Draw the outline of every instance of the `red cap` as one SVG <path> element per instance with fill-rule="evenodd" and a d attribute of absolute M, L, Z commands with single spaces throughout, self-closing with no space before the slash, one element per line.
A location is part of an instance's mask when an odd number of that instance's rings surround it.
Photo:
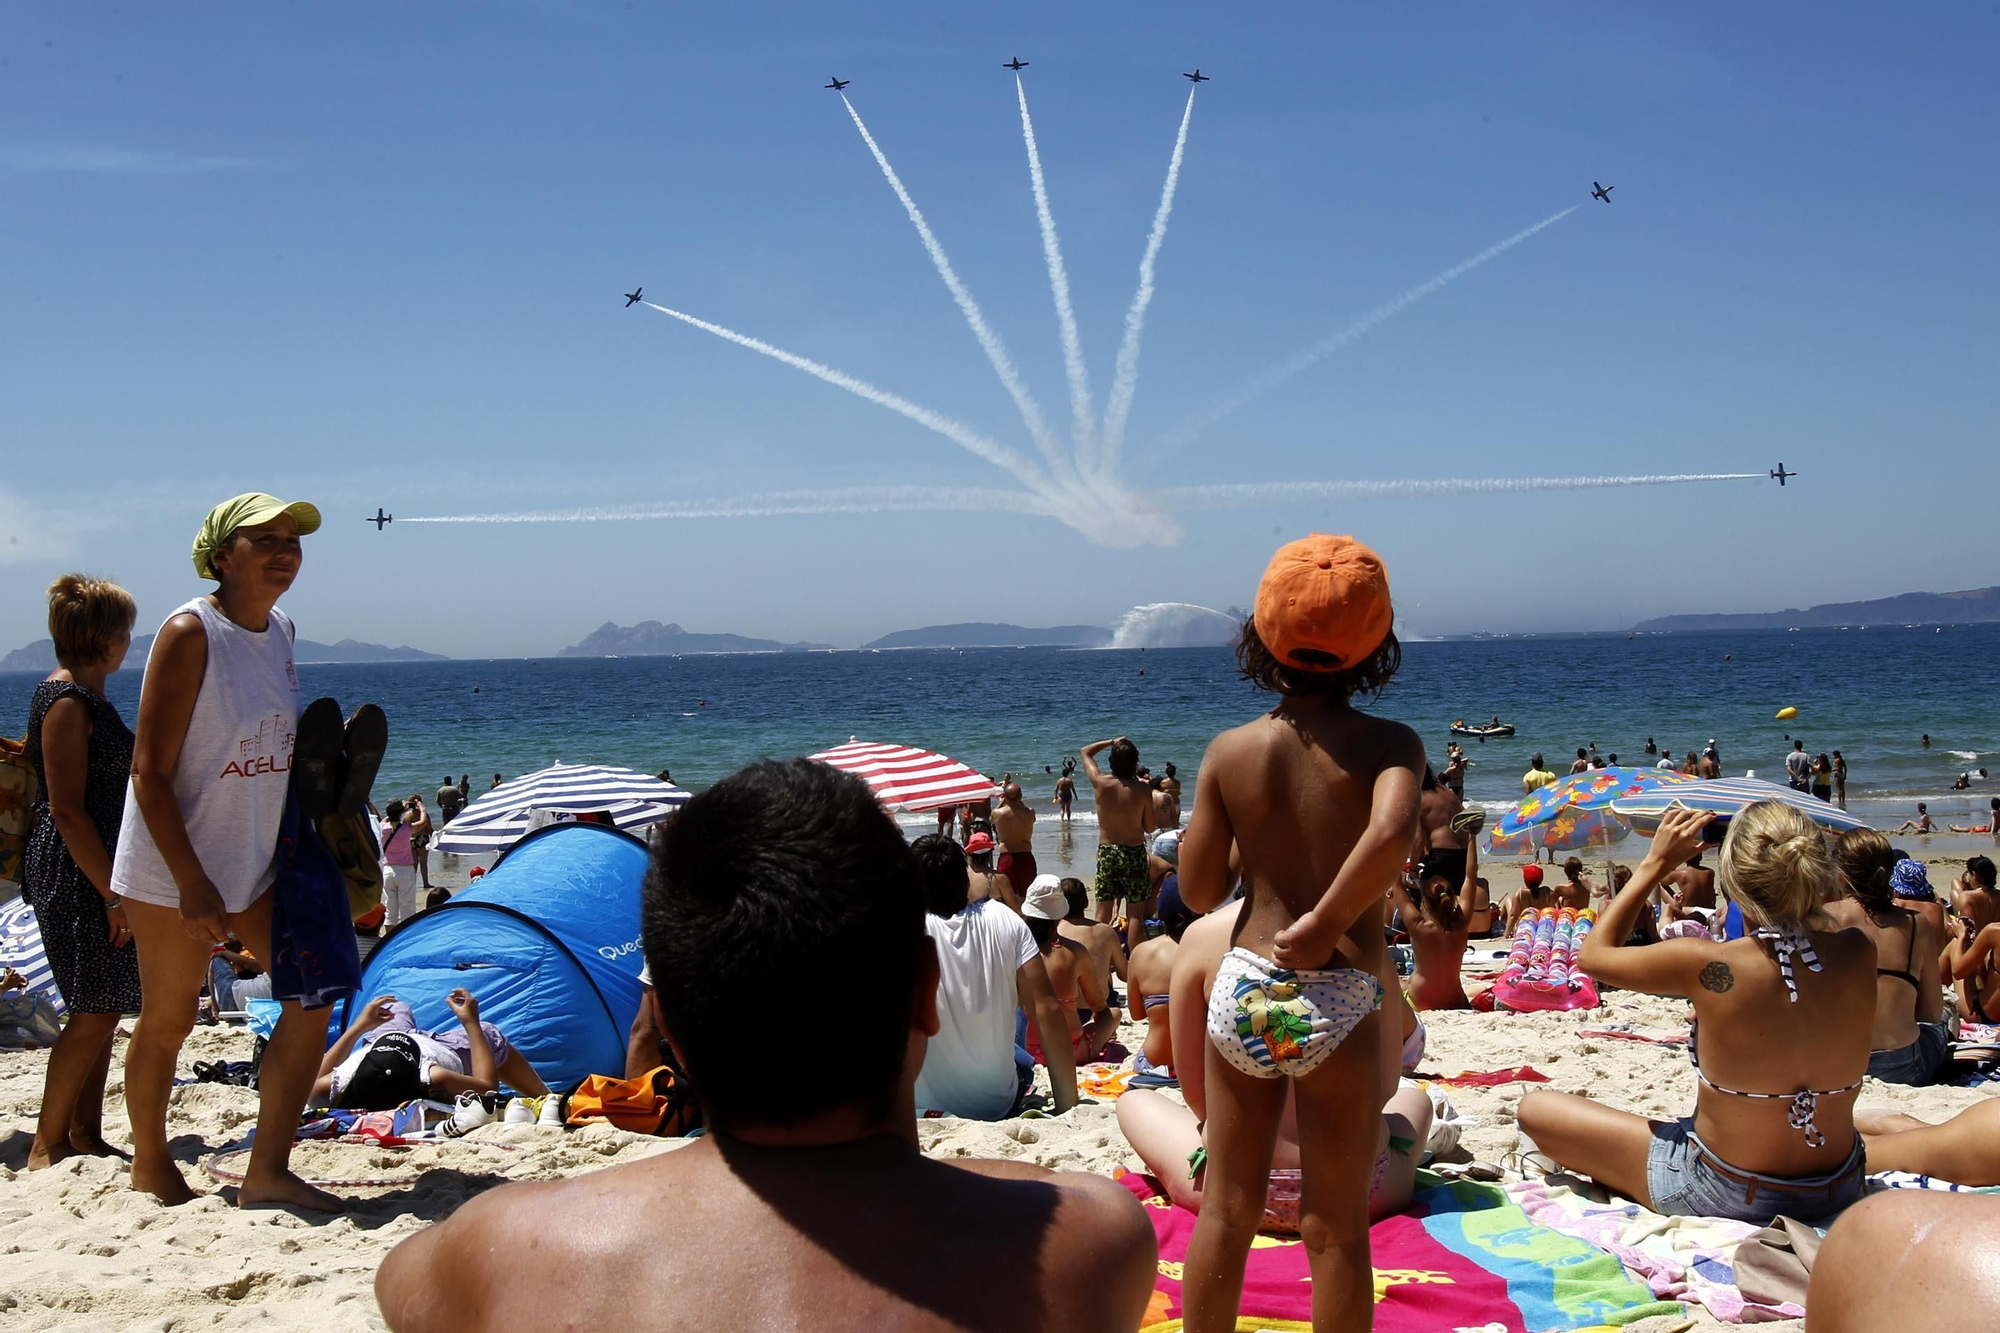
<path fill-rule="evenodd" d="M 483 876 L 486 872 L 484 867 L 476 866 L 471 869 L 468 879 L 475 879 Z"/>
<path fill-rule="evenodd" d="M 983 831 L 971 833 L 965 844 L 964 850 L 969 855 L 991 852 L 994 846 L 994 842 L 991 836 Z"/>
<path fill-rule="evenodd" d="M 1542 868 L 1534 863 L 1522 867 L 1522 876 L 1524 884 L 1530 888 L 1540 887 L 1544 880 L 1544 874 Z"/>
<path fill-rule="evenodd" d="M 1259 639 L 1281 664 L 1300 670 L 1341 670 L 1356 667 L 1379 648 L 1392 630 L 1393 615 L 1386 569 L 1375 552 L 1351 536 L 1314 534 L 1280 548 L 1271 560 L 1258 588 L 1253 620 Z M 1296 658 L 1300 649 L 1327 655 L 1331 662 Z"/>

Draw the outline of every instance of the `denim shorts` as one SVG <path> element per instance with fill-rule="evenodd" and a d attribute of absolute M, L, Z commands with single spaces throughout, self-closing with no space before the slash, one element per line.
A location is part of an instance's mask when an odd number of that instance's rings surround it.
<path fill-rule="evenodd" d="M 1908 1086 L 1927 1086 L 1933 1083 L 1949 1052 L 1950 1036 L 1944 1023 L 1918 1023 L 1918 1038 L 1904 1048 L 1871 1052 L 1866 1074 L 1881 1081 Z"/>
<path fill-rule="evenodd" d="M 1691 1117 L 1654 1125 L 1647 1166 L 1647 1181 L 1654 1211 L 1667 1215 L 1724 1217 L 1766 1227 L 1779 1213 L 1806 1223 L 1832 1216 L 1862 1197 L 1865 1184 L 1864 1148 L 1858 1134 L 1845 1164 L 1828 1176 L 1786 1179 L 1733 1167 L 1708 1149 L 1694 1132 Z"/>

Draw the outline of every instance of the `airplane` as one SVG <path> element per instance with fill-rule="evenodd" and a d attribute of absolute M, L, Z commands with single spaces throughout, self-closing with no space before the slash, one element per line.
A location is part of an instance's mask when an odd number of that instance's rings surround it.
<path fill-rule="evenodd" d="M 1778 469 L 1771 471 L 1768 475 L 1772 478 L 1778 480 L 1781 486 L 1785 485 L 1787 479 L 1799 475 L 1794 471 L 1788 472 L 1781 461 Z"/>
<path fill-rule="evenodd" d="M 1198 67 L 1193 73 L 1183 73 L 1183 76 L 1198 84 L 1203 81 L 1211 81 L 1209 76 L 1202 75 Z"/>
<path fill-rule="evenodd" d="M 1020 62 L 1017 56 L 1008 62 L 1004 62 L 1003 66 L 1018 73 L 1019 70 L 1029 66 L 1032 62 Z"/>
<path fill-rule="evenodd" d="M 631 304 L 639 302 L 643 299 L 643 286 L 639 286 L 634 292 L 623 294 L 626 298 L 626 308 L 629 308 Z"/>
<path fill-rule="evenodd" d="M 1592 197 L 1607 203 L 1611 202 L 1609 198 L 1609 193 L 1615 186 L 1604 186 L 1593 180 Z"/>
<path fill-rule="evenodd" d="M 822 87 L 838 91 L 842 90 L 852 82 L 851 80 L 843 80 L 833 75 L 830 82 Z"/>
<path fill-rule="evenodd" d="M 382 531 L 386 524 L 393 521 L 393 516 L 386 513 L 378 505 L 378 511 L 376 516 L 363 520 L 377 524 L 378 532 Z"/>

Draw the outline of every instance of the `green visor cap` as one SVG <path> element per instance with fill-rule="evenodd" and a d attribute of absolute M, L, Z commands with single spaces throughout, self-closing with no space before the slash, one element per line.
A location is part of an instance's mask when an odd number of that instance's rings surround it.
<path fill-rule="evenodd" d="M 213 554 L 239 528 L 269 523 L 281 514 L 289 513 L 295 518 L 300 536 L 311 534 L 321 526 L 321 514 L 314 505 L 304 502 L 286 502 L 265 493 L 246 493 L 232 498 L 214 507 L 207 516 L 193 543 L 192 558 L 195 570 L 201 578 L 220 582 L 212 561 Z"/>

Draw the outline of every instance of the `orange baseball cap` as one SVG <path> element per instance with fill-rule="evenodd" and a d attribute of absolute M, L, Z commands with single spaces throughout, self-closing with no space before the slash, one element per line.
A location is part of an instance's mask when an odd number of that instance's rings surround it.
<path fill-rule="evenodd" d="M 1377 553 L 1353 537 L 1316 533 L 1279 548 L 1268 565 L 1258 590 L 1252 623 L 1265 646 L 1283 665 L 1302 670 L 1340 670 L 1358 665 L 1378 649 L 1392 630 L 1393 616 L 1387 572 Z M 1335 660 L 1331 663 L 1300 660 L 1294 655 L 1301 650 L 1327 654 Z"/>

